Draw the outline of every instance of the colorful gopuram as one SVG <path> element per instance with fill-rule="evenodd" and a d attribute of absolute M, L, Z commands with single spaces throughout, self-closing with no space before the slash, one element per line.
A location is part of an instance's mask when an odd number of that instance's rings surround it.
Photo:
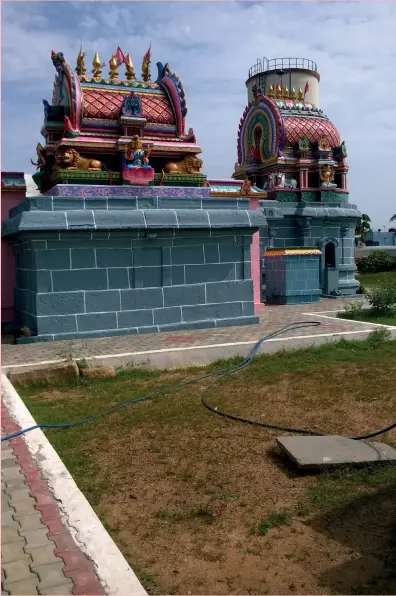
<path fill-rule="evenodd" d="M 185 90 L 179 78 L 170 69 L 169 64 L 157 63 L 158 74 L 155 81 L 151 81 L 150 65 L 151 55 L 150 49 L 145 55 L 142 64 L 142 75 L 138 81 L 130 55 L 124 56 L 119 48 L 110 58 L 108 76 L 103 74 L 103 66 L 97 52 L 94 56 L 91 75 L 87 74 L 84 52 L 80 51 L 74 73 L 61 53 L 52 52 L 51 59 L 57 72 L 51 105 L 44 99 L 44 123 L 42 132 L 47 144 L 37 146 L 38 159 L 35 180 L 40 190 L 45 191 L 56 186 L 67 184 L 69 193 L 71 184 L 116 185 L 128 181 L 133 184 L 148 183 L 168 185 L 204 186 L 206 178 L 200 171 L 203 162 L 196 156 L 202 151 L 197 144 L 193 130 L 185 131 L 185 119 L 187 112 Z M 120 76 L 121 68 L 125 69 L 124 77 Z"/>
<path fill-rule="evenodd" d="M 247 81 L 248 103 L 240 120 L 237 145 L 238 160 L 232 178 L 242 180 L 248 176 L 254 184 L 267 192 L 267 199 L 259 204 L 265 209 L 267 225 L 260 230 L 260 244 L 263 260 L 263 298 L 267 301 L 282 303 L 297 303 L 317 301 L 321 295 L 335 296 L 355 294 L 360 284 L 355 280 L 354 244 L 355 226 L 360 215 L 355 205 L 349 204 L 348 200 L 346 147 L 336 128 L 319 107 L 319 74 L 315 63 L 305 59 L 282 58 L 270 60 L 260 60 L 250 69 Z"/>
<path fill-rule="evenodd" d="M 150 50 L 144 55 L 141 78 L 137 80 L 130 55 L 125 56 L 119 48 L 110 58 L 108 77 L 102 75 L 104 66 L 95 53 L 92 76 L 87 76 L 84 53 L 79 53 L 75 70 L 70 67 L 62 53 L 52 52 L 51 58 L 56 72 L 52 104 L 44 100 L 44 144 L 38 143 L 35 182 L 41 192 L 13 207 L 3 223 L 3 239 L 12 246 L 15 262 L 15 301 L 16 325 L 24 332 L 16 341 L 25 342 L 96 337 L 257 323 L 251 274 L 251 237 L 267 224 L 263 210 L 251 208 L 251 194 L 260 195 L 247 181 L 239 184 L 239 197 L 212 197 L 209 183 L 201 172 L 200 150 L 192 130 L 185 132 L 186 100 L 182 83 L 166 64 L 157 63 L 159 77 L 152 83 L 150 72 Z M 121 66 L 126 69 L 124 79 L 118 74 Z"/>

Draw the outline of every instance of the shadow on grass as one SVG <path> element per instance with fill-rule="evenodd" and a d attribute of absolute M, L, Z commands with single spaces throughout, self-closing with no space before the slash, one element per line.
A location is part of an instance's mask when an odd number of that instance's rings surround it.
<path fill-rule="evenodd" d="M 385 487 L 377 489 L 373 493 L 358 497 L 348 503 L 321 514 L 310 520 L 309 524 L 313 529 L 350 548 L 354 553 L 350 560 L 340 565 L 328 569 L 321 577 L 321 583 L 333 593 L 346 594 L 396 594 L 396 481 Z"/>

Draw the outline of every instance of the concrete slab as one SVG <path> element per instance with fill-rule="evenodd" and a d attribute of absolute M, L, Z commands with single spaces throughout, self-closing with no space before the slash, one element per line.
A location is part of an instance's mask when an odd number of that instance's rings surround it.
<path fill-rule="evenodd" d="M 344 465 L 357 465 L 367 463 L 392 461 L 396 463 L 396 450 L 383 443 L 358 441 L 339 436 L 288 436 L 276 438 L 278 445 L 285 454 L 301 469 L 305 470 L 325 468 L 332 468 Z"/>

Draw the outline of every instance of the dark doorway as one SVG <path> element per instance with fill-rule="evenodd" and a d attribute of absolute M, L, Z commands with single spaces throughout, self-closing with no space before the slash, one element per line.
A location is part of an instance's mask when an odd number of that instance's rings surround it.
<path fill-rule="evenodd" d="M 328 268 L 335 268 L 336 266 L 336 248 L 334 242 L 330 242 L 326 244 L 325 249 L 325 267 Z"/>
<path fill-rule="evenodd" d="M 256 149 L 260 149 L 260 143 L 262 135 L 262 130 L 260 126 L 256 126 L 256 127 L 254 131 L 254 135 L 255 147 Z"/>

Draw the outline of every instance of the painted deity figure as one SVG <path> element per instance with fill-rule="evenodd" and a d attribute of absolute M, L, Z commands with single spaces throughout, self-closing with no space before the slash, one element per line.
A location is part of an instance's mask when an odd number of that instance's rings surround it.
<path fill-rule="evenodd" d="M 319 141 L 319 145 L 318 146 L 320 151 L 331 151 L 331 147 L 327 137 L 325 137 Z"/>
<path fill-rule="evenodd" d="M 136 134 L 132 139 L 126 151 L 126 158 L 129 162 L 126 167 L 129 169 L 136 169 L 140 168 L 151 169 L 148 158 L 149 154 L 149 149 L 143 149 L 141 140 Z"/>
<path fill-rule="evenodd" d="M 297 186 L 297 181 L 294 179 L 287 179 L 284 173 L 279 173 L 276 175 L 277 179 L 276 186 L 277 186 L 281 188 L 291 188 L 295 189 Z"/>
<path fill-rule="evenodd" d="M 333 168 L 329 165 L 324 166 L 326 167 L 321 168 L 320 173 L 321 187 L 333 188 L 337 187 L 337 184 L 331 182 L 334 178 L 334 173 Z"/>
<path fill-rule="evenodd" d="M 241 187 L 241 191 L 240 189 L 241 194 L 247 195 L 251 193 L 251 183 L 248 177 L 245 177 L 245 178 Z"/>
<path fill-rule="evenodd" d="M 265 189 L 272 189 L 276 187 L 281 188 L 290 188 L 295 189 L 297 186 L 297 180 L 293 179 L 287 179 L 284 173 L 279 172 L 273 173 L 269 175 L 268 180 L 265 186 Z"/>

